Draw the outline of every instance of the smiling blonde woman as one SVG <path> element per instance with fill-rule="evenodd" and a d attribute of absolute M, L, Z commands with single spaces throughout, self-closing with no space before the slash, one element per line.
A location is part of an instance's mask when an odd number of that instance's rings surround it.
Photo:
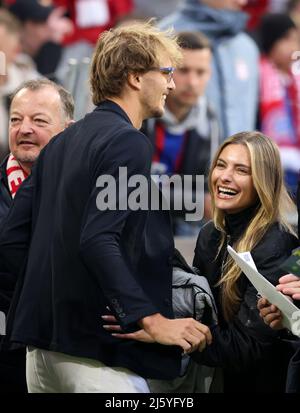
<path fill-rule="evenodd" d="M 280 393 L 284 392 L 288 363 L 293 351 L 288 340 L 281 340 L 289 333 L 272 331 L 259 315 L 257 307 L 257 292 L 227 254 L 226 245 L 231 245 L 239 252 L 250 251 L 258 271 L 275 286 L 285 271 L 279 267 L 298 244 L 298 240 L 285 218 L 286 209 L 291 210 L 294 206 L 283 184 L 283 176 L 278 149 L 271 139 L 259 132 L 242 132 L 227 139 L 220 147 L 213 160 L 209 176 L 209 185 L 212 198 L 213 220 L 205 225 L 200 231 L 195 249 L 194 266 L 198 268 L 200 275 L 205 276 L 208 280 L 218 308 L 219 317 L 218 324 L 210 326 L 212 341 L 208 346 L 192 353 L 191 357 L 200 364 L 213 367 L 218 367 L 216 377 L 209 392 L 243 392 L 258 393 L 263 392 Z M 134 333 L 116 334 L 119 338 L 150 342 L 151 338 L 143 329 Z M 119 327 L 108 326 L 111 330 L 120 331 Z M 202 380 L 198 375 L 195 380 Z"/>
<path fill-rule="evenodd" d="M 213 343 L 201 353 L 194 353 L 197 361 L 212 366 L 222 367 L 224 378 L 224 392 L 284 392 L 289 350 L 283 341 L 279 339 L 279 334 L 268 328 L 260 317 L 256 306 L 257 300 L 256 291 L 240 270 L 229 257 L 226 250 L 228 244 L 232 245 L 238 252 L 250 251 L 259 272 L 275 285 L 284 272 L 279 266 L 289 255 L 298 242 L 292 230 L 284 217 L 285 208 L 291 207 L 291 201 L 283 183 L 283 175 L 277 146 L 266 136 L 258 132 L 243 132 L 230 137 L 221 145 L 212 163 L 209 178 L 209 185 L 212 198 L 213 218 L 200 232 L 195 250 L 194 264 L 199 270 L 201 274 L 207 277 L 219 309 L 219 325 L 212 330 Z"/>

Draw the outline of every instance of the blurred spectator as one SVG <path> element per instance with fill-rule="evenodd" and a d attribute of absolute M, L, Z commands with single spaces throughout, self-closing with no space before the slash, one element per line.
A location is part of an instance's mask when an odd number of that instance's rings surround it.
<path fill-rule="evenodd" d="M 0 160 L 8 153 L 8 120 L 9 96 L 23 81 L 39 77 L 39 75 L 35 69 L 34 65 L 30 58 L 24 54 L 19 53 L 21 49 L 20 40 L 21 28 L 17 19 L 6 10 L 0 8 L 0 50 L 4 53 L 5 59 L 4 65 L 5 73 L 0 73 Z"/>
<path fill-rule="evenodd" d="M 175 30 L 195 30 L 203 32 L 210 38 L 213 48 L 213 64 L 212 77 L 209 83 L 207 92 L 210 103 L 214 106 L 221 123 L 223 138 L 241 131 L 255 129 L 256 123 L 258 88 L 258 51 L 254 42 L 247 34 L 243 33 L 246 25 L 247 15 L 239 10 L 246 4 L 247 0 L 185 0 L 182 7 L 172 14 L 161 21 L 160 26 L 164 28 L 174 26 Z"/>
<path fill-rule="evenodd" d="M 290 0 L 287 5 L 287 12 L 292 19 L 296 25 L 300 34 L 300 0 Z"/>
<path fill-rule="evenodd" d="M 243 8 L 244 11 L 248 13 L 250 17 L 247 26 L 250 31 L 251 31 L 257 28 L 263 15 L 269 12 L 275 12 L 286 11 L 288 0 L 248 0 L 248 2 Z M 297 0 L 291 0 L 290 3 L 295 2 L 296 4 Z"/>
<path fill-rule="evenodd" d="M 67 45 L 82 41 L 86 41 L 94 46 L 97 41 L 100 33 L 116 25 L 118 21 L 129 14 L 133 9 L 133 0 L 63 0 L 54 0 L 55 5 L 63 7 L 67 9 L 73 22 L 75 29 L 71 34 L 65 37 L 64 42 Z"/>
<path fill-rule="evenodd" d="M 249 14 L 249 19 L 247 25 L 247 26 L 250 31 L 256 28 L 260 22 L 261 18 L 268 10 L 270 0 L 248 0 L 248 3 L 244 6 L 243 10 Z"/>
<path fill-rule="evenodd" d="M 260 64 L 260 125 L 261 131 L 275 140 L 279 147 L 287 185 L 294 196 L 296 192 L 298 172 L 300 165 L 300 78 L 299 67 L 294 66 L 294 70 L 292 70 L 292 54 L 300 49 L 299 38 L 297 29 L 295 24 L 289 16 L 285 14 L 268 14 L 262 20 L 260 31 L 261 45 L 263 53 Z"/>
<path fill-rule="evenodd" d="M 4 0 L 10 11 L 22 22 L 22 36 L 21 38 L 23 51 L 29 55 L 35 60 L 38 69 L 40 73 L 47 75 L 54 71 L 60 58 L 61 50 L 60 43 L 66 34 L 72 32 L 73 25 L 69 19 L 64 17 L 65 9 L 61 7 L 55 8 L 54 6 L 41 4 L 38 0 Z"/>
<path fill-rule="evenodd" d="M 57 72 L 58 79 L 63 83 L 66 79 L 69 59 L 73 58 L 80 61 L 84 58 L 91 57 L 94 47 L 99 36 L 102 32 L 114 26 L 123 18 L 133 11 L 133 0 L 54 0 L 54 4 L 58 6 L 62 6 L 66 8 L 74 25 L 74 29 L 72 33 L 64 37 L 64 43 L 65 47 L 63 53 Z"/>
<path fill-rule="evenodd" d="M 74 26 L 74 31 L 69 35 L 64 38 L 64 47 L 60 61 L 56 71 L 55 75 L 59 82 L 73 94 L 75 102 L 75 120 L 82 118 L 85 114 L 93 108 L 88 82 L 89 62 L 93 52 L 97 39 L 102 32 L 114 26 L 128 16 L 133 9 L 133 0 L 53 0 L 57 6 L 66 7 Z"/>
<path fill-rule="evenodd" d="M 153 1 L 145 0 L 134 0 L 135 7 L 134 8 L 134 16 L 141 18 L 145 18 L 156 17 L 160 19 L 166 16 L 174 11 L 177 7 L 183 3 L 183 0 L 151 0 Z"/>
<path fill-rule="evenodd" d="M 178 41 L 182 48 L 183 60 L 180 66 L 174 73 L 174 80 L 177 88 L 170 92 L 166 100 L 165 112 L 162 118 L 147 120 L 143 132 L 149 136 L 155 147 L 152 166 L 152 173 L 156 174 L 207 175 L 210 161 L 219 144 L 219 128 L 215 115 L 209 106 L 207 99 L 204 95 L 206 87 L 211 75 L 211 65 L 212 55 L 209 41 L 204 35 L 197 32 L 180 32 L 178 36 Z M 201 225 L 197 222 L 185 222 L 183 215 L 186 211 L 173 211 L 173 225 L 175 235 L 184 236 L 197 236 Z M 206 189 L 205 199 L 206 213 L 210 218 L 210 197 Z"/>
<path fill-rule="evenodd" d="M 288 0 L 269 0 L 269 11 L 272 12 L 285 12 L 287 6 Z"/>

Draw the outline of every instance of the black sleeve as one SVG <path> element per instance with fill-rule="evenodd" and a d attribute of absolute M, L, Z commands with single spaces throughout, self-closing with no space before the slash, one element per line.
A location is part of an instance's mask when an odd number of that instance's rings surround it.
<path fill-rule="evenodd" d="M 27 256 L 29 248 L 32 228 L 32 200 L 35 175 L 35 168 L 33 168 L 30 176 L 23 182 L 16 195 L 7 216 L 3 221 L 0 228 L 0 270 L 3 271 L 3 275 L 6 274 L 8 268 L 12 283 L 14 282 L 13 277 L 17 276 Z"/>
<path fill-rule="evenodd" d="M 7 271 L 6 272 L 2 271 L 1 270 L 0 277 L 0 311 L 2 311 L 6 314 L 7 314 L 15 287 L 17 279 L 17 274 L 12 274 L 11 272 Z"/>
<path fill-rule="evenodd" d="M 216 262 L 218 247 L 220 240 L 220 234 L 214 229 L 214 225 L 212 221 L 208 221 L 200 230 L 195 247 L 194 252 L 193 266 L 199 270 L 200 275 L 207 277 L 207 271 L 211 271 L 212 267 L 217 266 Z"/>
<path fill-rule="evenodd" d="M 97 207 L 97 197 L 100 191 L 96 186 L 97 180 L 104 173 L 115 178 L 118 189 L 119 181 L 119 167 L 126 167 L 128 180 L 134 175 L 142 175 L 148 186 L 150 182 L 150 170 L 152 151 L 150 143 L 140 132 L 132 132 L 123 134 L 110 145 L 109 150 L 100 163 L 95 162 L 92 173 L 93 177 L 93 188 L 84 214 L 80 242 L 80 253 L 89 270 L 97 280 L 110 304 L 112 309 L 120 308 L 116 315 L 123 328 L 135 323 L 144 317 L 159 312 L 148 298 L 129 268 L 120 246 L 120 239 L 128 219 L 132 217 L 133 212 L 129 208 L 122 210 L 119 202 L 127 201 L 134 190 L 133 186 L 128 188 L 128 193 L 123 192 L 124 199 L 117 197 L 116 209 L 100 211 Z M 123 185 L 127 185 L 127 180 Z"/>
<path fill-rule="evenodd" d="M 206 347 L 204 351 L 200 352 L 194 352 L 191 357 L 200 364 L 217 367 L 228 368 L 233 370 L 246 368 L 262 358 L 264 352 L 268 350 L 270 343 L 266 342 L 260 342 L 255 338 L 251 336 L 243 324 L 237 319 L 236 319 L 228 325 L 227 328 L 221 328 L 218 326 L 211 327 L 211 331 L 213 339 L 212 344 Z"/>
<path fill-rule="evenodd" d="M 203 234 L 204 229 L 202 228 L 201 228 L 197 238 L 196 245 L 194 251 L 193 266 L 196 267 L 201 275 L 203 274 L 203 270 L 201 248 L 201 242 Z"/>

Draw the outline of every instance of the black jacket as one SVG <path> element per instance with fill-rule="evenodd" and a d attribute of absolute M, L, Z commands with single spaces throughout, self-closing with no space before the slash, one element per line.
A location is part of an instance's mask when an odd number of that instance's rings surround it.
<path fill-rule="evenodd" d="M 257 309 L 257 292 L 245 276 L 241 275 L 238 281 L 241 301 L 238 313 L 230 322 L 226 322 L 222 316 L 220 287 L 215 285 L 220 278 L 223 264 L 226 259 L 227 253 L 225 245 L 216 259 L 220 238 L 220 233 L 214 226 L 213 222 L 209 222 L 200 232 L 195 251 L 194 264 L 199 270 L 201 275 L 205 275 L 208 279 L 218 307 L 220 319 L 218 327 L 212 328 L 213 344 L 209 346 L 201 353 L 195 353 L 194 357 L 200 362 L 212 366 L 223 367 L 225 392 L 283 392 L 285 387 L 286 373 L 288 360 L 291 354 L 289 345 L 279 337 L 279 333 L 269 328 L 262 320 Z M 267 278 L 272 284 L 276 285 L 280 276 L 286 273 L 279 266 L 290 254 L 293 248 L 297 246 L 298 240 L 292 235 L 280 229 L 278 224 L 273 224 L 261 241 L 251 252 L 253 258 L 259 272 Z M 231 245 L 239 238 L 252 218 L 255 209 L 251 208 L 246 211 L 233 215 L 228 215 L 226 219 L 228 234 L 227 242 Z"/>
<path fill-rule="evenodd" d="M 10 272 L 6 269 L 4 265 L 1 265 L 0 284 L 0 310 L 6 314 L 7 314 L 15 285 L 16 277 Z M 7 215 L 10 207 L 12 203 L 12 199 L 11 195 L 9 191 L 6 170 L 7 161 L 8 157 L 6 157 L 0 165 L 0 224 Z"/>
<path fill-rule="evenodd" d="M 286 389 L 287 393 L 300 393 L 300 340 L 299 338 L 296 344 L 295 342 L 295 349 L 296 349 L 295 353 L 291 359 L 289 364 L 287 380 Z M 298 221 L 298 238 L 300 235 L 300 181 L 298 181 L 297 196 Z"/>
<path fill-rule="evenodd" d="M 27 393 L 25 361 L 26 359 L 25 349 L 22 348 L 11 351 L 0 350 L 0 386 L 1 392 Z M 16 282 L 16 276 L 13 274 L 2 264 L 2 269 L 0 275 L 0 310 L 7 316 Z M 6 172 L 7 156 L 0 165 L 0 222 L 2 222 L 7 215 L 10 207 L 13 201 L 9 190 Z M 2 340 L 4 338 L 0 336 Z"/>
<path fill-rule="evenodd" d="M 173 317 L 171 297 L 172 259 L 174 248 L 168 211 L 121 210 L 98 211 L 99 178 L 106 174 L 116 177 L 117 183 L 124 186 L 118 179 L 119 166 L 127 167 L 128 177 L 137 174 L 144 175 L 149 184 L 152 147 L 147 137 L 133 127 L 128 117 L 119 106 L 107 100 L 85 117 L 51 140 L 41 153 L 31 175 L 18 191 L 13 206 L 3 227 L 0 238 L 0 258 L 8 263 L 14 273 L 23 264 L 9 318 L 8 333 L 11 341 L 77 356 L 100 360 L 107 365 L 125 367 L 145 377 L 160 378 L 174 378 L 180 371 L 180 348 L 121 340 L 113 337 L 103 327 L 101 315 L 107 313 L 107 305 L 118 319 L 124 329 L 137 329 L 137 321 L 146 316 L 158 312 L 169 318 Z M 135 189 L 129 188 L 128 193 Z"/>

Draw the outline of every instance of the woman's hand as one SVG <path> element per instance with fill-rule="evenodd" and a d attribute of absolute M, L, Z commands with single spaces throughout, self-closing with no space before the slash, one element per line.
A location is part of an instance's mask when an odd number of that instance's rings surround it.
<path fill-rule="evenodd" d="M 263 318 L 264 323 L 270 326 L 272 329 L 277 330 L 283 329 L 284 327 L 282 324 L 282 315 L 279 309 L 274 305 L 268 302 L 268 300 L 264 298 L 260 298 L 258 302 L 257 307 L 259 311 L 260 317 Z"/>

